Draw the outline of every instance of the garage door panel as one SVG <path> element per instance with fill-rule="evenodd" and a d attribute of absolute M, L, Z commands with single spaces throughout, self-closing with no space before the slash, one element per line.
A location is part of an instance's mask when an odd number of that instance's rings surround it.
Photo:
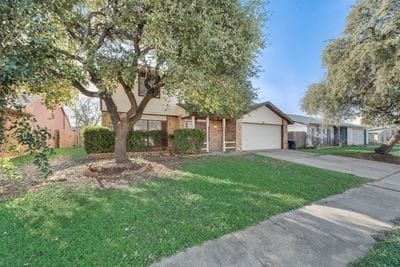
<path fill-rule="evenodd" d="M 268 125 L 260 124 L 242 123 L 242 150 L 251 150 L 274 149 L 280 149 L 282 142 L 282 127 L 279 125 Z"/>

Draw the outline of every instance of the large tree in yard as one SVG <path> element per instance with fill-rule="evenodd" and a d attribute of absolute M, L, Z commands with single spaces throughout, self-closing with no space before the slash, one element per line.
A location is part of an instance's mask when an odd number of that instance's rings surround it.
<path fill-rule="evenodd" d="M 324 50 L 323 61 L 327 71 L 325 79 L 321 82 L 310 86 L 303 99 L 302 106 L 305 111 L 312 114 L 321 114 L 330 119 L 340 120 L 353 118 L 357 116 L 362 116 L 363 122 L 374 125 L 391 125 L 400 123 L 400 0 L 359 0 L 353 7 L 347 19 L 345 30 L 340 37 L 331 41 Z M 386 144 L 376 149 L 377 153 L 389 153 L 393 146 L 400 141 L 400 128 Z"/>
<path fill-rule="evenodd" d="M 38 1 L 41 6 L 40 14 L 54 26 L 53 56 L 60 62 L 60 66 L 69 66 L 60 70 L 56 64 L 47 70 L 53 76 L 65 81 L 86 96 L 100 98 L 106 105 L 116 134 L 115 141 L 115 156 L 118 163 L 127 162 L 126 141 L 129 132 L 141 117 L 147 104 L 162 91 L 167 95 L 173 95 L 185 102 L 196 107 L 199 111 L 228 116 L 236 116 L 250 105 L 255 95 L 249 79 L 257 73 L 257 68 L 254 64 L 254 60 L 263 44 L 263 40 L 261 31 L 264 15 L 259 1 L 223 0 L 219 1 L 203 0 L 190 1 L 186 0 L 173 1 L 155 0 L 107 0 L 99 1 L 59 0 L 55 1 Z M 111 96 L 117 88 L 122 88 L 130 102 L 130 110 L 124 115 L 119 115 L 117 107 Z M 144 76 L 144 83 L 147 93 L 139 103 L 133 93 L 135 81 L 139 74 Z M 94 86 L 96 90 L 88 89 Z"/>

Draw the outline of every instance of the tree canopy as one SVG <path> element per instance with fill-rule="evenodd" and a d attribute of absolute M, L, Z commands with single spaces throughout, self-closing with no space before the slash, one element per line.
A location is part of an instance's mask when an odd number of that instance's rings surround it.
<path fill-rule="evenodd" d="M 326 69 L 326 78 L 319 83 L 310 85 L 302 101 L 302 108 L 310 114 L 321 114 L 328 118 L 337 120 L 350 119 L 356 116 L 362 116 L 363 122 L 375 125 L 391 124 L 400 122 L 400 0 L 359 0 L 353 7 L 347 18 L 345 29 L 339 38 L 330 41 L 323 53 L 323 63 Z"/>
<path fill-rule="evenodd" d="M 257 1 L 211 1 L 207 0 L 195 1 L 163 1 L 143 0 L 95 1 L 59 1 L 42 1 L 42 16 L 56 28 L 52 36 L 55 55 L 58 65 L 51 66 L 52 75 L 68 81 L 86 95 L 105 97 L 119 87 L 123 87 L 132 103 L 132 116 L 139 108 L 130 92 L 139 73 L 146 73 L 146 84 L 157 91 L 163 88 L 164 92 L 174 95 L 206 112 L 231 115 L 236 115 L 249 105 L 256 95 L 248 80 L 257 71 L 253 61 L 257 52 L 263 44 L 261 25 L 264 15 Z M 100 90 L 96 93 L 87 91 L 90 82 Z"/>
<path fill-rule="evenodd" d="M 162 89 L 163 94 L 176 96 L 182 101 L 195 107 L 201 112 L 233 117 L 238 115 L 250 105 L 256 93 L 248 80 L 258 72 L 254 62 L 258 50 L 264 45 L 261 30 L 264 13 L 258 1 L 241 1 L 237 0 L 221 1 L 202 0 L 194 1 L 182 0 L 178 1 L 128 0 L 99 1 L 85 0 L 58 0 L 56 1 L 40 1 L 42 17 L 55 29 L 52 35 L 52 54 L 48 57 L 57 59 L 55 64 L 46 69 L 50 76 L 67 82 L 86 96 L 101 98 L 105 103 L 116 133 L 115 148 L 117 162 L 127 161 L 126 148 L 126 136 L 133 126 L 141 117 L 146 106 L 151 99 L 159 95 Z M 125 117 L 121 117 L 115 102 L 111 96 L 118 87 L 123 89 L 131 106 Z M 133 92 L 135 81 L 139 75 L 144 75 L 144 83 L 147 93 L 139 102 Z M 89 90 L 93 84 L 98 91 Z"/>

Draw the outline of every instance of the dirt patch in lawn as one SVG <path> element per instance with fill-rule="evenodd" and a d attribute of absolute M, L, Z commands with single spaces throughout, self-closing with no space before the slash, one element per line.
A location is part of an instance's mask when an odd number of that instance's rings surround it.
<path fill-rule="evenodd" d="M 172 155 L 151 153 L 153 154 L 141 154 L 137 157 L 131 159 L 133 163 L 126 166 L 116 165 L 112 159 L 91 160 L 89 159 L 71 160 L 67 158 L 59 158 L 50 162 L 54 172 L 49 178 L 43 179 L 35 166 L 31 164 L 25 166 L 19 170 L 20 179 L 2 179 L 0 176 L 0 201 L 6 199 L 12 198 L 21 193 L 32 190 L 55 183 L 62 183 L 74 187 L 79 187 L 83 186 L 100 188 L 104 190 L 122 188 L 128 187 L 139 181 L 149 181 L 155 178 L 161 178 L 181 174 L 179 168 L 184 163 L 192 159 L 192 157 L 179 157 Z"/>
<path fill-rule="evenodd" d="M 400 157 L 395 156 L 391 155 L 385 155 L 374 153 L 356 153 L 348 154 L 342 153 L 344 154 L 339 154 L 337 155 L 351 157 L 360 159 L 377 161 L 382 162 L 397 164 L 400 164 Z"/>

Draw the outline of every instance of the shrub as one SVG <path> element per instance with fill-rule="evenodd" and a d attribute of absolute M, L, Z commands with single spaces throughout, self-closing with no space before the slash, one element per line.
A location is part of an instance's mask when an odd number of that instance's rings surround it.
<path fill-rule="evenodd" d="M 83 129 L 84 143 L 85 150 L 89 153 L 106 153 L 113 152 L 114 150 L 115 134 L 113 130 L 109 128 L 97 126 L 88 126 Z M 128 134 L 127 143 L 127 152 L 145 151 L 148 146 L 162 146 L 162 131 L 158 130 L 154 130 L 149 132 L 141 131 L 132 131 Z"/>
<path fill-rule="evenodd" d="M 196 154 L 201 152 L 202 147 L 203 147 L 206 135 L 204 131 L 197 129 L 178 129 L 174 131 L 173 139 L 174 149 L 174 151 L 178 154 Z"/>
<path fill-rule="evenodd" d="M 165 139 L 163 134 L 162 131 L 158 130 L 152 130 L 148 132 L 149 142 L 154 146 L 161 146 L 166 143 L 167 140 L 163 140 Z"/>
<path fill-rule="evenodd" d="M 140 151 L 144 151 L 146 149 L 147 145 L 147 133 L 143 131 L 132 131 L 128 134 L 127 145 L 127 151 L 132 152 Z"/>
<path fill-rule="evenodd" d="M 88 126 L 83 129 L 84 145 L 85 149 L 87 153 L 102 153 L 113 152 L 114 148 L 115 134 L 113 130 L 105 127 L 95 126 Z"/>

